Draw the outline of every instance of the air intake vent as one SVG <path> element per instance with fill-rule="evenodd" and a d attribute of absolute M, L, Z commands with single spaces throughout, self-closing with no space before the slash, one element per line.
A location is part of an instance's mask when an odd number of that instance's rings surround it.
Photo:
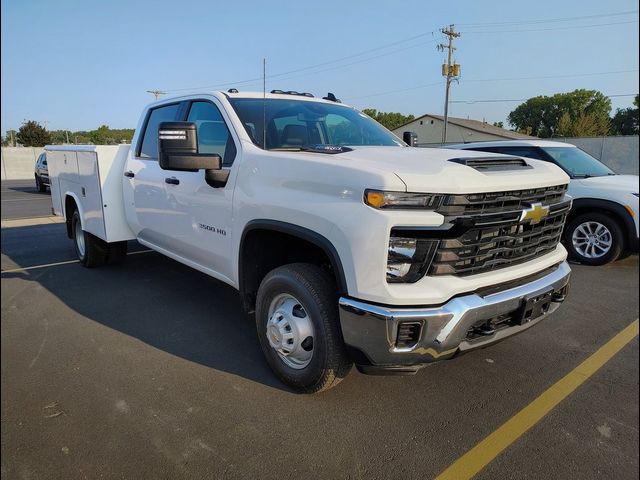
<path fill-rule="evenodd" d="M 399 324 L 396 345 L 397 348 L 410 348 L 414 346 L 419 342 L 422 325 L 420 322 L 403 322 Z"/>
<path fill-rule="evenodd" d="M 501 157 L 475 157 L 450 159 L 449 161 L 467 166 L 475 169 L 479 171 L 500 171 L 511 170 L 528 169 L 532 168 L 524 159 L 516 157 L 499 156 Z"/>

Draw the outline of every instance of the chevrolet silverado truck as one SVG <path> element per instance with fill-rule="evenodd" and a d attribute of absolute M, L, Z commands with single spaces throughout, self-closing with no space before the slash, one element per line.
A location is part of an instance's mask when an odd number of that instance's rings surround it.
<path fill-rule="evenodd" d="M 278 377 L 297 392 L 315 393 L 332 387 L 347 375 L 354 363 L 361 372 L 373 374 L 414 374 L 421 366 L 493 344 L 536 324 L 556 310 L 567 294 L 570 272 L 560 239 L 571 200 L 566 194 L 569 176 L 549 162 L 471 152 L 412 148 L 366 115 L 340 102 L 332 93 L 321 99 L 297 92 L 245 93 L 233 89 L 226 92 L 210 92 L 157 101 L 143 109 L 131 146 L 47 146 L 54 213 L 63 216 L 81 264 L 89 268 L 124 260 L 130 239 L 237 288 L 246 311 L 254 320 L 265 359 Z"/>

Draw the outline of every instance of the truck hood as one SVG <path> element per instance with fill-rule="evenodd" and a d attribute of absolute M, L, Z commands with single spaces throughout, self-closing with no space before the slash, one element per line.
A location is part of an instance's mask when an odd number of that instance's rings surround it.
<path fill-rule="evenodd" d="M 639 185 L 639 177 L 635 175 L 609 175 L 607 176 L 603 176 L 572 180 L 572 183 L 576 182 L 585 187 L 589 188 L 616 191 L 626 193 L 638 193 Z"/>
<path fill-rule="evenodd" d="M 410 192 L 441 193 L 476 193 L 515 190 L 551 186 L 569 183 L 569 177 L 558 167 L 548 162 L 526 159 L 526 162 L 533 168 L 520 170 L 484 172 L 449 160 L 457 158 L 495 157 L 500 155 L 480 152 L 429 148 L 403 147 L 367 147 L 354 147 L 353 151 L 336 155 L 341 161 L 359 163 L 363 168 L 392 173 L 399 177 L 406 186 L 406 190 Z"/>

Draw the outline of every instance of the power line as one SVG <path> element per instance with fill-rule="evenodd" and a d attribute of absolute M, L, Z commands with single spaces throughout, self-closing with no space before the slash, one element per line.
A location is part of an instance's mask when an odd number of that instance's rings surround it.
<path fill-rule="evenodd" d="M 630 20 L 630 21 L 607 23 L 583 25 L 580 25 L 535 29 L 501 30 L 464 30 L 464 34 L 494 34 L 513 33 L 530 32 L 553 31 L 564 30 L 579 29 L 597 27 L 620 25 L 638 23 L 638 20 Z"/>
<path fill-rule="evenodd" d="M 500 103 L 517 102 L 521 102 L 529 100 L 529 98 L 525 98 L 523 99 L 495 99 L 473 100 L 464 100 L 452 101 L 449 103 L 465 104 L 488 103 Z M 639 95 L 636 93 L 632 94 L 623 94 L 603 95 L 608 98 L 623 97 L 627 97 Z"/>
<path fill-rule="evenodd" d="M 593 76 L 615 74 L 639 72 L 638 68 L 633 70 L 627 70 L 600 72 L 585 73 L 579 74 L 570 74 L 546 76 L 513 77 L 507 78 L 503 77 L 499 78 L 471 79 L 462 79 L 464 83 L 479 82 L 489 82 L 506 81 L 525 80 L 544 79 L 567 78 L 587 76 Z M 353 97 L 345 96 L 344 99 L 349 101 L 396 93 L 400 93 L 444 84 L 442 82 L 436 82 L 434 83 L 424 84 L 406 88 L 392 90 Z M 453 103 L 460 103 L 458 102 L 450 102 Z"/>
<path fill-rule="evenodd" d="M 547 79 L 566 78 L 578 77 L 597 76 L 614 74 L 631 73 L 638 72 L 638 69 L 632 69 L 630 70 L 611 71 L 601 72 L 597 72 L 577 74 L 552 75 L 548 76 L 511 77 L 503 77 L 483 79 L 463 79 L 464 83 L 487 82 L 503 81 L 522 80 Z"/>
<path fill-rule="evenodd" d="M 271 79 L 279 78 L 286 80 L 304 75 L 290 76 L 297 73 L 303 72 L 338 63 L 382 50 L 431 35 L 430 41 L 435 41 L 434 35 L 437 31 L 433 30 L 398 40 L 339 58 L 300 68 L 270 75 L 266 78 Z M 595 18 L 612 17 L 638 13 L 638 9 L 628 11 L 594 15 L 545 19 L 502 22 L 466 24 L 459 24 L 473 27 L 527 24 L 568 21 Z M 167 89 L 162 93 L 176 93 L 204 89 L 213 89 L 231 86 L 245 86 L 262 84 L 262 76 L 248 79 L 224 82 L 211 85 L 174 89 Z M 405 49 L 414 48 L 422 44 L 418 43 L 401 49 L 396 49 L 382 54 L 341 65 L 308 73 L 312 74 L 321 73 L 369 61 L 398 52 Z M 511 33 L 527 31 L 542 31 L 555 30 L 552 28 L 539 29 L 519 30 L 497 32 L 491 31 L 471 30 L 467 33 Z M 584 28 L 632 23 L 636 24 L 637 20 L 626 22 L 621 22 L 580 26 L 573 26 L 561 27 L 557 29 L 576 28 Z"/>
<path fill-rule="evenodd" d="M 458 23 L 459 26 L 475 27 L 482 26 L 491 26 L 491 27 L 503 25 L 515 25 L 530 24 L 543 23 L 562 22 L 580 20 L 621 16 L 639 13 L 639 10 L 631 10 L 627 11 L 617 12 L 606 14 L 601 14 L 567 17 L 561 17 L 546 19 L 524 20 L 519 20 L 500 22 L 474 23 Z"/>
<path fill-rule="evenodd" d="M 269 79 L 273 79 L 304 71 L 311 70 L 324 66 L 342 62 L 347 60 L 392 47 L 400 44 L 405 43 L 427 36 L 432 35 L 435 31 L 429 31 L 376 47 L 346 56 L 313 65 L 266 76 Z M 256 78 L 248 79 L 237 81 L 226 82 L 213 85 L 165 90 L 168 92 L 178 92 L 202 89 L 206 89 L 223 87 L 231 85 L 239 85 L 263 81 L 261 76 Z M 360 60 L 347 65 L 343 65 L 335 68 L 340 68 L 354 64 L 359 63 L 384 56 L 403 50 L 402 48 L 364 60 Z M 415 48 L 416 44 L 405 48 Z"/>
<path fill-rule="evenodd" d="M 418 89 L 425 88 L 432 86 L 437 86 L 444 85 L 444 82 L 441 81 L 433 83 L 425 84 L 407 88 L 391 90 L 389 91 L 375 93 L 362 96 L 352 97 L 346 97 L 345 100 L 351 100 L 367 98 L 378 96 L 387 95 L 387 94 L 404 92 Z"/>

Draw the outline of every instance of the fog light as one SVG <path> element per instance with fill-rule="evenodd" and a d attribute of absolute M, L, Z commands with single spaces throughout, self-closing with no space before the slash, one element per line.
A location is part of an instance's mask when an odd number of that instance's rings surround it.
<path fill-rule="evenodd" d="M 422 328 L 422 322 L 401 322 L 398 327 L 396 343 L 396 348 L 410 348 L 416 345 L 419 341 Z"/>
<path fill-rule="evenodd" d="M 424 276 L 429 267 L 434 257 L 439 241 L 421 238 L 414 238 L 403 236 L 397 236 L 392 232 L 389 242 L 386 276 L 389 283 L 414 283 Z"/>

